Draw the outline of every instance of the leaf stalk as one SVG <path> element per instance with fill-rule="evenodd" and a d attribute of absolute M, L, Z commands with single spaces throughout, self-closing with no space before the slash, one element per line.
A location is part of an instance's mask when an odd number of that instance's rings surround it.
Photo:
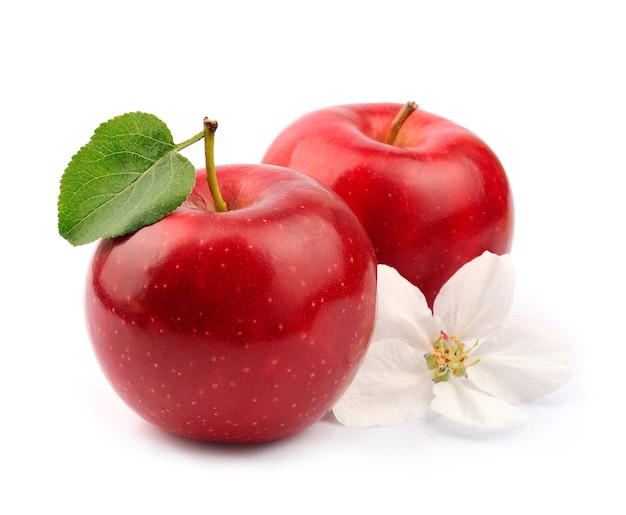
<path fill-rule="evenodd" d="M 199 141 L 203 138 L 205 134 L 204 131 L 202 131 L 190 138 L 180 143 L 175 146 L 175 151 L 177 152 L 192 145 L 193 144 Z"/>

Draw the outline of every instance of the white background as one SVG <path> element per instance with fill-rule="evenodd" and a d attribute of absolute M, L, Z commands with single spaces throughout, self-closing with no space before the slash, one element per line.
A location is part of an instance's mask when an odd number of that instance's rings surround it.
<path fill-rule="evenodd" d="M 114 0 L 106 2 L 4 2 L 0 8 L 2 187 L 0 410 L 0 513 L 192 513 L 262 511 L 286 513 L 331 512 L 431 513 L 435 510 L 490 513 L 596 512 L 623 505 L 621 470 L 626 457 L 621 416 L 624 405 L 624 196 L 625 36 L 619 1 L 362 1 L 139 2 Z M 518 276 L 515 311 L 550 325 L 568 337 L 577 354 L 577 376 L 565 388 L 524 408 L 533 416 L 530 425 L 495 434 L 460 429 L 433 419 L 393 428 L 349 430 L 325 419 L 292 439 L 263 446 L 239 447 L 200 444 L 168 436 L 141 421 L 116 397 L 96 365 L 82 322 L 82 289 L 92 246 L 73 248 L 56 233 L 56 203 L 60 176 L 75 151 L 86 142 L 99 122 L 134 109 L 154 113 L 166 122 L 179 142 L 199 131 L 205 114 L 220 121 L 216 154 L 217 163 L 257 162 L 276 133 L 304 112 L 334 104 L 382 101 L 410 101 L 476 131 L 497 153 L 508 171 L 516 202 L 516 234 L 512 253 Z M 185 153 L 201 167 L 199 147 Z"/>

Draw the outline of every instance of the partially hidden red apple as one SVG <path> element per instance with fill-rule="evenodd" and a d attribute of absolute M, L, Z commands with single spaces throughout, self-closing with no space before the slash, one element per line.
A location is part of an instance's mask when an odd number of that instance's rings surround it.
<path fill-rule="evenodd" d="M 358 216 L 370 236 L 379 262 L 395 267 L 403 276 L 421 289 L 431 306 L 441 286 L 464 264 L 487 250 L 497 254 L 507 253 L 511 248 L 513 233 L 513 202 L 509 183 L 503 167 L 493 151 L 474 133 L 444 118 L 416 108 L 415 104 L 378 103 L 335 106 L 306 114 L 284 129 L 271 144 L 263 159 L 264 163 L 287 166 L 306 173 L 318 179 L 338 193 Z"/>
<path fill-rule="evenodd" d="M 371 243 L 355 215 L 336 194 L 309 176 L 280 167 L 260 165 L 217 166 L 217 179 L 229 211 L 216 213 L 203 170 L 197 171 L 196 187 L 183 205 L 164 218 L 129 235 L 100 240 L 91 264 L 86 291 L 86 317 L 89 334 L 100 366 L 116 392 L 141 417 L 166 431 L 193 439 L 229 442 L 264 442 L 291 435 L 323 417 L 351 382 L 364 356 L 373 326 L 375 313 L 376 261 Z"/>

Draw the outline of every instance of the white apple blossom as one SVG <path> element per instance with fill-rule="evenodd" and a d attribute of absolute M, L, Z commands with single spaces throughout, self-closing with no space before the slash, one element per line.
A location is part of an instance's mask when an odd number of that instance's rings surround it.
<path fill-rule="evenodd" d="M 378 311 L 376 324 L 369 350 L 355 379 L 333 410 L 338 421 L 349 426 L 395 425 L 410 422 L 432 410 L 460 424 L 492 429 L 501 428 L 525 422 L 528 416 L 513 405 L 534 400 L 559 388 L 569 381 L 574 371 L 573 349 L 557 334 L 529 320 L 510 315 L 514 289 L 514 270 L 509 256 L 485 253 L 463 266 L 443 287 L 434 302 L 432 313 L 421 291 L 402 277 L 394 268 L 384 265 L 378 266 Z"/>

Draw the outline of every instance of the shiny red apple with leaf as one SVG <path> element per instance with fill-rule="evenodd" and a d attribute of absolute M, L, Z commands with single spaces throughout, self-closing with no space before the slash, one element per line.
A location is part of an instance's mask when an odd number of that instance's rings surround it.
<path fill-rule="evenodd" d="M 99 240 L 89 272 L 86 290 L 86 317 L 88 330 L 98 362 L 114 390 L 141 417 L 166 431 L 193 439 L 239 443 L 264 442 L 292 435 L 323 417 L 351 382 L 364 356 L 373 327 L 376 297 L 376 260 L 370 240 L 354 214 L 338 195 L 311 177 L 286 168 L 267 165 L 213 165 L 211 147 L 206 169 L 195 171 L 195 185 L 181 205 L 153 223 Z M 83 223 L 87 210 L 80 216 L 73 215 L 86 202 L 101 202 L 101 197 L 92 193 L 77 201 L 86 185 L 77 183 L 97 154 L 107 151 L 115 161 L 120 153 L 115 147 L 119 134 L 132 135 L 142 131 L 142 139 L 124 143 L 125 160 L 106 167 L 107 187 L 122 174 L 121 165 L 130 175 L 134 166 L 145 167 L 137 153 L 145 157 L 151 150 L 142 148 L 145 141 L 165 140 L 164 149 L 151 157 L 149 171 L 132 183 L 152 192 L 152 179 L 171 170 L 174 149 L 162 127 L 143 115 L 103 129 L 96 139 L 102 146 L 91 146 L 74 158 L 69 175 L 62 180 L 60 231 L 73 242 L 93 238 L 101 229 L 89 229 L 94 222 Z M 128 185 L 121 184 L 112 198 L 128 194 Z M 216 126 L 204 136 L 209 143 Z M 123 225 L 136 226 L 137 220 L 126 220 Z"/>
<path fill-rule="evenodd" d="M 499 254 L 510 252 L 513 235 L 513 202 L 510 186 L 501 162 L 485 142 L 472 132 L 444 118 L 417 108 L 416 104 L 373 103 L 329 107 L 302 116 L 282 131 L 270 145 L 263 159 L 264 163 L 286 166 L 306 173 L 318 179 L 339 194 L 356 214 L 369 234 L 379 262 L 395 267 L 403 276 L 421 289 L 431 306 L 441 286 L 464 264 L 487 250 Z"/>

